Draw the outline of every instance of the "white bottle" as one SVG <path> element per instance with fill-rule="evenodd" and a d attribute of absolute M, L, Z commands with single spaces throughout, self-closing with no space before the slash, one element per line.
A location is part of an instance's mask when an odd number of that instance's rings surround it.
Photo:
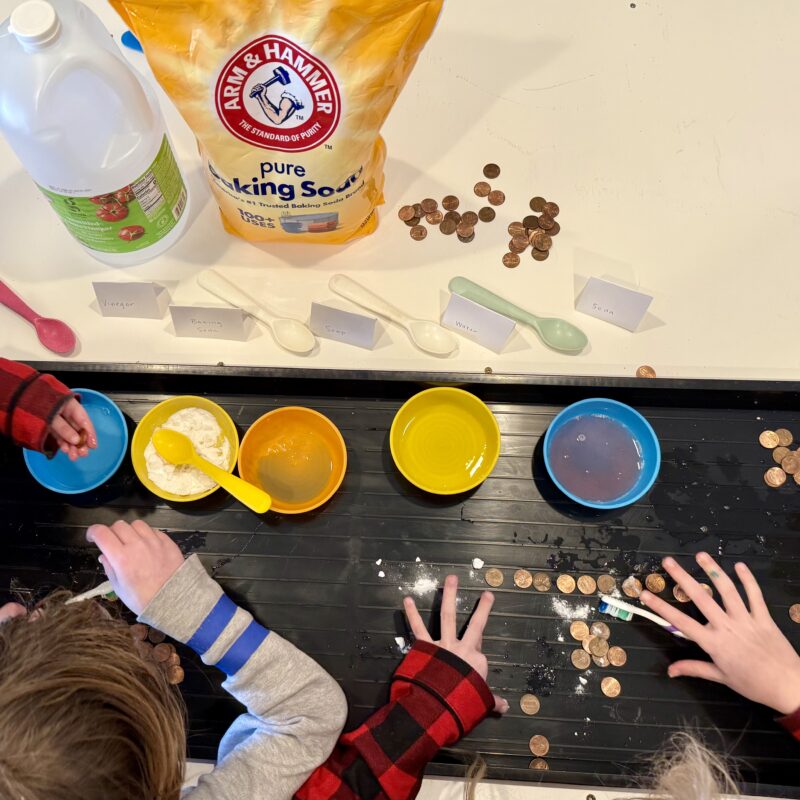
<path fill-rule="evenodd" d="M 118 267 L 141 263 L 163 253 L 180 237 L 188 219 L 186 185 L 175 159 L 155 95 L 125 60 L 97 16 L 77 0 L 29 0 L 18 6 L 0 28 L 0 128 L 22 163 L 73 236 L 98 260 Z"/>

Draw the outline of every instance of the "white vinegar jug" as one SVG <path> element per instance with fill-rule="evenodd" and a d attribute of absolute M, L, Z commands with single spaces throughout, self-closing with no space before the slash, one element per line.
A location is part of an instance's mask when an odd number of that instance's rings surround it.
<path fill-rule="evenodd" d="M 187 221 L 187 192 L 154 94 L 123 57 L 97 16 L 77 0 L 28 0 L 17 7 L 0 28 L 0 128 L 24 166 L 72 235 L 97 259 L 112 265 L 125 266 L 147 261 L 168 249 L 180 236 Z"/>

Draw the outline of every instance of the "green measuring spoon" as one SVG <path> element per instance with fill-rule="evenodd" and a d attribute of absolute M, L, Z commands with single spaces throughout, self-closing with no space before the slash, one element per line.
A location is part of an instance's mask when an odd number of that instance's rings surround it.
<path fill-rule="evenodd" d="M 544 344 L 553 349 L 565 353 L 576 354 L 582 351 L 588 343 L 588 338 L 579 328 L 564 319 L 549 317 L 538 317 L 530 313 L 464 277 L 456 276 L 449 283 L 450 291 L 523 324 L 528 325 L 537 333 Z"/>

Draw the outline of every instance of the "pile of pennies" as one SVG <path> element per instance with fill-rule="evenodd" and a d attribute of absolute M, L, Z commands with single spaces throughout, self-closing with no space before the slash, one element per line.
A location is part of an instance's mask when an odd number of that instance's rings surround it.
<path fill-rule="evenodd" d="M 585 620 L 575 620 L 570 625 L 570 634 L 574 640 L 581 642 L 582 647 L 573 651 L 571 655 L 571 661 L 574 667 L 581 671 L 588 669 L 592 663 L 599 668 L 623 667 L 627 661 L 627 653 L 622 647 L 610 645 L 611 628 L 604 622 L 600 621 L 592 622 L 590 626 Z M 607 697 L 614 698 L 621 694 L 621 684 L 615 677 L 607 676 L 601 680 L 601 690 Z"/>
<path fill-rule="evenodd" d="M 402 206 L 398 212 L 399 219 L 410 227 L 410 237 L 416 241 L 421 241 L 427 237 L 428 230 L 422 223 L 438 227 L 441 233 L 445 235 L 456 234 L 461 243 L 471 243 L 475 237 L 475 229 L 479 222 L 492 222 L 496 216 L 494 206 L 502 205 L 505 201 L 504 191 L 494 188 L 486 181 L 480 181 L 474 185 L 474 193 L 478 198 L 485 199 L 490 204 L 480 208 L 477 212 L 470 210 L 459 212 L 460 200 L 455 194 L 443 197 L 440 210 L 438 201 L 432 198 L 425 198 L 421 202 Z M 500 166 L 490 163 L 483 166 L 483 175 L 491 181 L 500 176 Z"/>
<path fill-rule="evenodd" d="M 525 216 L 521 222 L 512 222 L 507 229 L 511 238 L 508 244 L 508 252 L 503 256 L 502 261 L 507 268 L 516 268 L 520 263 L 520 256 L 530 245 L 532 257 L 537 261 L 543 261 L 547 259 L 553 243 L 553 239 L 560 231 L 560 225 L 555 219 L 560 210 L 557 204 L 537 195 L 529 201 L 529 208 L 536 213 Z"/>
<path fill-rule="evenodd" d="M 130 631 L 136 649 L 145 662 L 155 668 L 161 668 L 169 684 L 179 685 L 184 679 L 184 671 L 180 664 L 180 658 L 176 650 L 175 646 L 165 641 L 166 637 L 163 632 L 140 623 L 130 625 Z"/>
<path fill-rule="evenodd" d="M 800 485 L 800 449 L 789 449 L 793 442 L 793 435 L 788 429 L 780 428 L 774 431 L 765 429 L 759 436 L 759 442 L 764 448 L 772 450 L 773 460 L 779 465 L 767 469 L 764 475 L 764 481 L 770 488 L 779 488 L 787 482 L 789 475 L 793 476 L 795 484 Z"/>

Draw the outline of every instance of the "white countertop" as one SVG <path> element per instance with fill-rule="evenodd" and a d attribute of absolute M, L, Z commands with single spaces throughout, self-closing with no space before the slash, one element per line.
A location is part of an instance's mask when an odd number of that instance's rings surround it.
<path fill-rule="evenodd" d="M 477 372 L 630 376 L 639 364 L 652 364 L 659 376 L 800 380 L 800 360 L 794 356 L 800 272 L 794 267 L 800 237 L 800 159 L 796 158 L 800 119 L 795 96 L 799 70 L 795 32 L 800 24 L 800 4 L 773 0 L 734 10 L 726 0 L 575 0 L 569 4 L 508 0 L 488 14 L 483 0 L 447 1 L 443 16 L 384 129 L 388 147 L 386 199 L 377 233 L 343 247 L 296 245 L 257 247 L 223 233 L 215 205 L 205 186 L 192 135 L 162 94 L 167 120 L 192 191 L 192 226 L 167 255 L 136 268 L 112 269 L 97 263 L 73 242 L 5 145 L 0 140 L 0 274 L 42 314 L 63 317 L 81 338 L 73 361 L 238 365 L 310 368 Z M 174 303 L 219 305 L 193 278 L 208 265 L 223 267 L 248 291 L 288 313 L 307 319 L 311 300 L 330 301 L 329 275 L 343 271 L 392 298 L 415 316 L 438 318 L 450 277 L 461 273 L 537 313 L 568 317 L 586 331 L 591 344 L 584 354 L 570 358 L 544 348 L 530 329 L 519 330 L 500 356 L 462 338 L 457 355 L 441 360 L 416 351 L 402 331 L 389 324 L 373 352 L 327 340 L 307 359 L 283 352 L 260 325 L 245 343 L 176 338 L 168 315 L 161 321 L 103 319 L 96 308 L 91 280 L 159 280 L 169 287 Z M 493 224 L 480 225 L 472 245 L 432 231 L 424 242 L 413 242 L 395 214 L 399 205 L 454 192 L 462 198 L 461 210 L 481 205 L 470 191 L 488 160 L 502 165 L 498 184 L 509 198 Z M 639 332 L 633 334 L 573 311 L 575 286 L 588 274 L 615 276 L 656 297 Z M 539 264 L 524 253 L 519 269 L 503 268 L 507 223 L 520 218 L 535 193 L 557 200 L 562 228 L 549 259 Z M 20 359 L 51 360 L 26 323 L 3 310 L 0 314 L 0 353 Z M 106 3 L 89 0 L 116 35 L 124 29 Z M 0 14 L 5 17 L 16 0 L 0 0 Z M 133 62 L 144 69 L 143 56 L 126 50 Z"/>

